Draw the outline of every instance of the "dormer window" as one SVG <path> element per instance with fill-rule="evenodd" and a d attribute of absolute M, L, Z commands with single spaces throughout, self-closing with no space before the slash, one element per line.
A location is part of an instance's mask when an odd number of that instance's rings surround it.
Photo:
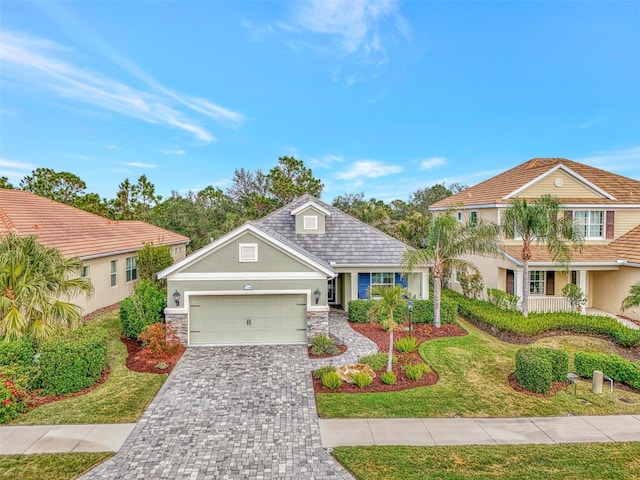
<path fill-rule="evenodd" d="M 318 228 L 318 217 L 315 215 L 304 215 L 303 218 L 303 226 L 304 230 L 317 230 Z"/>

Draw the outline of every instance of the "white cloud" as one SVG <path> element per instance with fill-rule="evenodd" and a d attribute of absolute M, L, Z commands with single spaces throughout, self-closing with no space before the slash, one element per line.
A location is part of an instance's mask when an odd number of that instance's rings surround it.
<path fill-rule="evenodd" d="M 118 80 L 107 77 L 98 72 L 81 68 L 68 59 L 72 52 L 53 42 L 46 40 L 3 31 L 0 58 L 3 62 L 2 76 L 38 89 L 52 91 L 60 97 L 77 103 L 86 104 L 141 120 L 145 122 L 179 129 L 190 133 L 203 142 L 211 142 L 216 139 L 201 122 L 193 118 L 190 114 L 197 113 L 224 124 L 235 127 L 244 121 L 244 115 L 214 104 L 207 100 L 178 93 L 166 88 L 125 59 L 104 47 L 111 60 L 143 81 L 150 89 L 146 91 L 134 88 Z"/>
<path fill-rule="evenodd" d="M 598 151 L 588 156 L 574 159 L 575 161 L 593 166 L 599 168 L 610 171 L 624 172 L 633 171 L 640 173 L 640 146 L 635 146 L 630 148 L 607 151 Z"/>
<path fill-rule="evenodd" d="M 157 168 L 157 165 L 144 163 L 140 162 L 121 162 L 122 164 L 133 167 L 140 168 Z"/>
<path fill-rule="evenodd" d="M 186 153 L 185 150 L 177 148 L 175 149 L 167 149 L 161 150 L 161 154 L 162 153 L 169 155 L 183 155 Z"/>
<path fill-rule="evenodd" d="M 337 178 L 345 180 L 357 179 L 362 177 L 375 178 L 391 175 L 402 171 L 402 167 L 395 165 L 388 165 L 376 160 L 364 160 L 362 161 L 358 161 L 351 165 L 351 167 L 344 171 L 336 174 Z"/>
<path fill-rule="evenodd" d="M 326 155 L 309 159 L 308 162 L 311 167 L 320 169 L 325 168 L 331 168 L 337 163 L 342 163 L 346 160 L 342 157 L 337 155 L 331 154 L 324 154 Z"/>
<path fill-rule="evenodd" d="M 432 158 L 423 159 L 420 163 L 420 170 L 427 170 L 439 166 L 446 165 L 448 160 L 444 157 L 430 157 Z"/>
<path fill-rule="evenodd" d="M 0 176 L 6 176 L 10 182 L 16 184 L 26 175 L 31 173 L 36 167 L 35 165 L 22 162 L 15 161 L 4 158 L 0 158 Z"/>
<path fill-rule="evenodd" d="M 0 158 L 0 167 L 14 169 L 18 170 L 31 171 L 37 168 L 35 165 L 22 162 L 19 162 L 3 158 Z"/>

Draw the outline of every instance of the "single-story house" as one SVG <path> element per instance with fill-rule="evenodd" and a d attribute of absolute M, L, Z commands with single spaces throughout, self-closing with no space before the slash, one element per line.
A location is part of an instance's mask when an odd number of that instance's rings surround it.
<path fill-rule="evenodd" d="M 308 343 L 315 334 L 328 332 L 328 313 L 331 305 L 340 305 L 347 310 L 350 299 L 367 298 L 369 286 L 402 284 L 414 296 L 428 299 L 428 268 L 403 277 L 401 265 L 402 255 L 411 247 L 311 196 L 305 194 L 260 220 L 248 222 L 159 273 L 159 277 L 168 279 L 168 307 L 164 316 L 176 329 L 182 342 L 191 345 Z"/>
<path fill-rule="evenodd" d="M 93 294 L 70 299 L 82 309 L 85 315 L 102 308 L 116 304 L 131 294 L 137 281 L 136 254 L 146 243 L 169 246 L 175 262 L 186 257 L 187 237 L 141 221 L 114 221 L 22 190 L 0 189 L 0 238 L 11 233 L 21 236 L 37 235 L 39 242 L 46 246 L 57 249 L 67 258 L 79 257 L 84 263 L 82 275 L 90 279 L 94 288 Z"/>

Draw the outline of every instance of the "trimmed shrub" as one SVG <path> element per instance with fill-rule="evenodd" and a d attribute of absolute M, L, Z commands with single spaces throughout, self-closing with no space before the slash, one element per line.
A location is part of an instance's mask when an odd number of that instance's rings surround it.
<path fill-rule="evenodd" d="M 79 391 L 92 385 L 98 380 L 106 367 L 107 349 L 107 335 L 105 331 L 89 327 L 84 327 L 47 340 L 40 348 L 41 352 L 39 359 L 45 393 L 57 395 Z"/>
<path fill-rule="evenodd" d="M 353 375 L 352 378 L 353 383 L 361 388 L 367 387 L 368 386 L 372 383 L 373 379 L 369 374 L 362 372 L 358 372 Z"/>
<path fill-rule="evenodd" d="M 331 372 L 335 372 L 336 370 L 335 366 L 331 365 L 327 365 L 317 369 L 312 372 L 313 377 L 316 379 L 320 379 L 326 374 Z"/>
<path fill-rule="evenodd" d="M 539 349 L 533 348 L 528 349 L 521 349 L 516 352 L 516 370 L 515 375 L 521 387 L 529 391 L 536 393 L 548 393 L 551 389 L 551 383 L 553 379 L 552 366 L 549 356 L 540 353 Z"/>
<path fill-rule="evenodd" d="M 609 355 L 586 352 L 576 352 L 574 362 L 577 374 L 585 378 L 592 378 L 593 370 L 599 370 L 614 380 L 626 384 L 631 387 L 636 389 L 640 389 L 640 365 L 613 354 Z"/>
<path fill-rule="evenodd" d="M 433 311 L 433 302 L 431 298 L 428 300 L 413 300 L 412 323 L 428 323 L 432 324 L 434 316 Z M 348 303 L 349 317 L 349 322 L 360 323 L 368 323 L 370 320 L 368 316 L 368 311 L 372 302 L 377 300 L 353 300 Z M 457 306 L 455 302 L 449 299 L 442 298 L 441 303 L 441 324 L 450 324 L 455 323 L 457 316 Z M 403 304 L 396 309 L 394 316 L 401 323 L 408 320 L 408 310 L 407 306 Z"/>
<path fill-rule="evenodd" d="M 397 380 L 397 376 L 396 375 L 393 371 L 388 372 L 384 371 L 380 376 L 381 382 L 387 385 L 393 385 L 395 384 Z"/>
<path fill-rule="evenodd" d="M 333 390 L 339 388 L 342 384 L 342 380 L 334 370 L 333 372 L 329 372 L 325 374 L 321 377 L 322 385 L 326 388 Z"/>
<path fill-rule="evenodd" d="M 179 351 L 181 345 L 174 327 L 163 323 L 158 322 L 146 327 L 144 331 L 138 336 L 138 340 L 142 342 L 144 349 L 159 359 L 166 359 Z"/>
<path fill-rule="evenodd" d="M 388 353 L 377 353 L 366 356 L 360 358 L 358 363 L 369 365 L 374 371 L 378 371 L 386 368 L 388 360 Z M 397 362 L 397 358 L 393 355 L 392 362 L 393 363 Z"/>
<path fill-rule="evenodd" d="M 133 295 L 123 300 L 120 304 L 120 318 L 122 325 L 123 334 L 128 338 L 137 338 L 144 330 L 148 326 L 163 321 L 162 313 L 166 305 L 165 294 L 150 280 L 143 280 L 135 287 Z"/>
<path fill-rule="evenodd" d="M 311 355 L 321 355 L 325 354 L 332 355 L 337 355 L 341 352 L 336 345 L 334 339 L 327 336 L 323 334 L 319 334 L 312 338 L 311 343 Z"/>
<path fill-rule="evenodd" d="M 29 339 L 24 338 L 19 340 L 12 340 L 0 339 L 0 365 L 6 366 L 11 365 L 31 366 L 34 362 L 35 349 L 34 345 Z"/>
<path fill-rule="evenodd" d="M 370 304 L 368 300 L 352 300 L 348 302 L 348 314 L 350 322 L 359 323 L 369 323 L 368 312 Z"/>
<path fill-rule="evenodd" d="M 489 303 L 500 309 L 510 311 L 516 311 L 519 299 L 518 296 L 496 289 L 491 288 L 487 288 L 487 299 Z"/>
<path fill-rule="evenodd" d="M 418 340 L 414 337 L 404 337 L 397 340 L 394 344 L 395 348 L 400 352 L 406 353 L 407 352 L 412 352 L 416 350 L 418 346 Z"/>

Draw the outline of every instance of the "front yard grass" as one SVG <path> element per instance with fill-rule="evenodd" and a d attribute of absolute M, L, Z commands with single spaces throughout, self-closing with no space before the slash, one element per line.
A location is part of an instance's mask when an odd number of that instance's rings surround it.
<path fill-rule="evenodd" d="M 406 447 L 400 446 L 340 447 L 334 449 L 333 454 L 358 480 L 414 480 L 430 478 L 443 480 L 484 479 L 518 480 L 524 478 L 531 480 L 561 479 L 566 480 L 605 479 L 621 479 L 640 478 L 640 441 L 614 444 L 595 443 L 545 445 L 457 446 Z"/>
<path fill-rule="evenodd" d="M 103 384 L 86 394 L 46 404 L 21 415 L 8 424 L 17 425 L 112 423 L 129 423 L 137 421 L 166 379 L 166 375 L 141 373 L 128 370 L 125 364 L 127 353 L 126 346 L 120 341 L 120 323 L 117 310 L 103 314 L 90 322 L 108 330 L 109 335 L 108 354 L 107 362 L 111 369 L 109 377 Z"/>
<path fill-rule="evenodd" d="M 551 397 L 535 397 L 514 391 L 508 382 L 508 377 L 515 369 L 515 352 L 523 346 L 509 344 L 496 339 L 463 320 L 458 321 L 470 333 L 466 336 L 445 338 L 428 341 L 422 344 L 419 350 L 422 357 L 441 377 L 436 385 L 397 392 L 352 394 L 324 393 L 316 395 L 319 415 L 324 418 L 443 417 L 463 416 L 468 417 L 502 417 L 584 415 L 640 414 L 640 393 L 615 388 L 612 396 L 606 388 L 605 393 L 598 395 L 592 394 L 590 381 L 577 381 L 577 394 L 573 395 L 573 385 Z M 563 348 L 569 352 L 583 350 L 611 353 L 611 345 L 607 340 L 577 335 L 564 335 L 544 338 L 531 345 Z M 633 403 L 622 402 L 621 397 Z"/>
<path fill-rule="evenodd" d="M 22 455 L 0 455 L 0 479 L 40 480 L 44 479 L 51 480 L 68 480 L 76 478 L 114 454 L 109 452 L 100 452 L 98 453 L 66 453 Z"/>

